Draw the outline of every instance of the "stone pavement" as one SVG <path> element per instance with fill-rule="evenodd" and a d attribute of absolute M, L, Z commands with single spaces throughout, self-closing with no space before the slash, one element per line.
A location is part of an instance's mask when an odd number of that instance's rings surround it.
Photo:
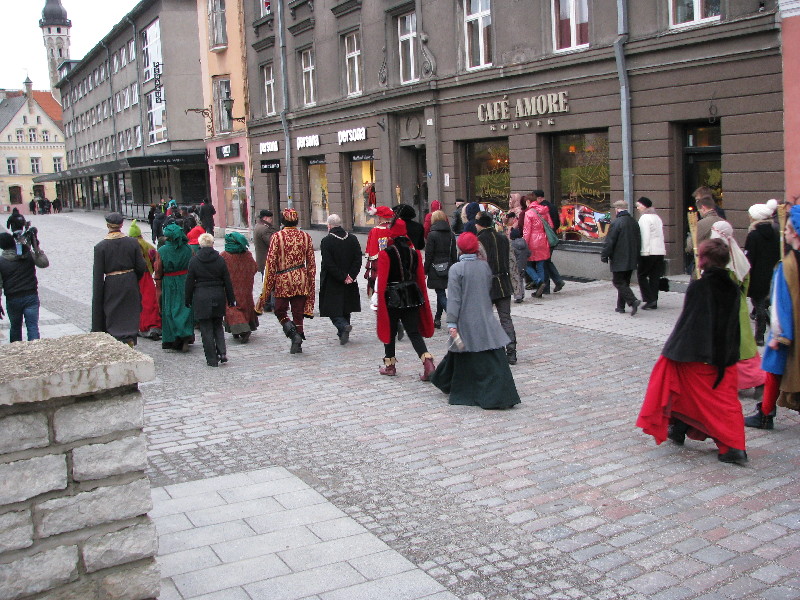
<path fill-rule="evenodd" d="M 366 303 L 354 319 L 350 345 L 340 346 L 327 318 L 310 321 L 302 355 L 288 355 L 288 342 L 269 313 L 248 345 L 229 340 L 229 363 L 218 369 L 207 368 L 198 345 L 187 354 L 162 351 L 159 344 L 143 339 L 137 348 L 156 359 L 156 380 L 142 385 L 156 521 L 160 532 L 164 598 L 284 598 L 635 599 L 800 598 L 800 478 L 794 468 L 800 464 L 800 417 L 781 408 L 773 432 L 747 430 L 749 463 L 746 467 L 718 463 L 712 442 L 657 446 L 634 425 L 651 368 L 681 308 L 682 294 L 663 293 L 657 309 L 633 317 L 613 312 L 615 293 L 609 282 L 569 283 L 561 293 L 511 306 L 520 346 L 518 364 L 512 368 L 523 404 L 502 413 L 448 405 L 439 390 L 417 380 L 421 365 L 406 341 L 398 345 L 398 378 L 377 376 L 383 349 L 374 334 L 374 318 Z M 45 334 L 89 329 L 91 245 L 105 233 L 100 214 L 66 213 L 34 218 L 53 266 L 40 272 L 41 298 L 50 318 L 42 324 Z M 444 352 L 447 333 L 438 330 L 428 346 L 437 358 Z M 742 393 L 743 410 L 750 412 L 754 401 Z"/>

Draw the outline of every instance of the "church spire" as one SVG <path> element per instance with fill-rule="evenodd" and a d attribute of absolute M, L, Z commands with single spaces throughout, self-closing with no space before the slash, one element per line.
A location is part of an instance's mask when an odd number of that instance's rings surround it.
<path fill-rule="evenodd" d="M 67 17 L 66 11 L 59 0 L 46 0 L 39 25 L 42 30 L 44 42 L 46 49 L 51 90 L 55 98 L 60 101 L 60 94 L 55 85 L 59 81 L 58 66 L 65 60 L 70 59 L 70 34 L 71 22 Z"/>

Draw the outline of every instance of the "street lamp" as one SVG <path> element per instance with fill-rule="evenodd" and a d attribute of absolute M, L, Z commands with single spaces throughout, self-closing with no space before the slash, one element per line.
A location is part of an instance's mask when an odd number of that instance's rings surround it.
<path fill-rule="evenodd" d="M 228 118 L 232 121 L 243 123 L 247 122 L 245 117 L 232 117 L 232 112 L 234 101 L 230 95 L 230 91 L 226 91 L 226 97 L 222 101 L 223 107 L 227 114 Z"/>

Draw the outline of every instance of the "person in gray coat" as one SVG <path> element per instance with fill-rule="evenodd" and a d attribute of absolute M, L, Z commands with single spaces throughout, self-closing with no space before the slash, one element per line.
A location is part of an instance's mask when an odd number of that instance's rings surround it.
<path fill-rule="evenodd" d="M 494 313 L 490 292 L 492 273 L 488 263 L 478 258 L 479 244 L 477 237 L 469 232 L 464 232 L 458 238 L 457 244 L 461 254 L 459 261 L 451 267 L 448 276 L 448 294 L 447 323 L 450 335 L 450 346 L 447 354 L 437 367 L 430 380 L 438 388 L 449 396 L 449 404 L 479 406 L 485 409 L 510 408 L 521 401 L 518 394 L 504 349 L 510 340 Z"/>
<path fill-rule="evenodd" d="M 636 221 L 629 213 L 627 203 L 621 200 L 613 203 L 613 207 L 616 212 L 616 217 L 609 230 L 601 254 L 602 262 L 609 263 L 612 274 L 612 282 L 618 293 L 616 312 L 625 313 L 626 304 L 631 307 L 631 317 L 636 314 L 641 303 L 630 288 L 630 284 L 632 272 L 636 269 L 641 249 L 641 237 L 639 227 Z"/>

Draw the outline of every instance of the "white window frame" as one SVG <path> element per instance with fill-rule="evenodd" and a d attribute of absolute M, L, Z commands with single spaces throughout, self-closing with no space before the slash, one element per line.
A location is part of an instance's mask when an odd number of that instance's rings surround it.
<path fill-rule="evenodd" d="M 41 157 L 30 157 L 31 171 L 32 174 L 41 174 Z"/>
<path fill-rule="evenodd" d="M 138 83 L 131 84 L 131 107 L 139 103 L 139 92 Z"/>
<path fill-rule="evenodd" d="M 488 19 L 488 25 L 491 29 L 491 0 L 478 0 L 481 6 L 475 13 L 469 14 L 469 7 L 472 0 L 464 0 L 463 8 L 464 10 L 464 27 L 466 60 L 465 63 L 468 70 L 474 70 L 486 68 L 492 66 L 492 56 L 486 56 L 487 51 L 486 44 L 485 33 L 486 23 L 483 22 Z M 477 23 L 479 35 L 479 62 L 475 65 L 470 65 L 471 57 L 471 42 L 469 33 L 470 27 L 473 23 Z M 492 50 L 490 47 L 487 53 L 492 54 Z"/>
<path fill-rule="evenodd" d="M 127 47 L 123 45 L 119 52 L 120 54 L 120 68 L 122 68 L 126 66 L 128 61 L 127 58 Z"/>
<path fill-rule="evenodd" d="M 136 148 L 140 148 L 142 145 L 142 130 L 140 125 L 136 125 L 134 128 L 135 146 Z"/>
<path fill-rule="evenodd" d="M 122 93 L 118 91 L 115 95 L 116 112 L 119 113 L 122 111 Z"/>
<path fill-rule="evenodd" d="M 208 17 L 209 39 L 209 46 L 211 50 L 221 49 L 227 47 L 228 40 L 227 35 L 226 8 L 224 0 L 208 0 Z"/>
<path fill-rule="evenodd" d="M 123 91 L 123 108 L 126 109 L 130 108 L 131 104 L 130 99 L 130 88 L 126 87 Z"/>
<path fill-rule="evenodd" d="M 19 142 L 24 142 L 25 138 L 25 134 L 24 129 L 17 129 L 16 132 L 16 141 Z"/>
<path fill-rule="evenodd" d="M 136 57 L 136 51 L 135 38 L 129 40 L 127 45 L 128 47 L 128 54 L 129 62 L 133 62 Z"/>
<path fill-rule="evenodd" d="M 272 14 L 271 7 L 271 0 L 258 0 L 260 5 L 260 16 L 265 17 Z"/>
<path fill-rule="evenodd" d="M 34 143 L 38 141 L 37 138 L 37 132 L 35 128 L 29 128 L 28 131 L 28 140 L 30 143 Z"/>
<path fill-rule="evenodd" d="M 585 3 L 584 7 L 587 15 L 587 24 L 589 21 L 589 13 L 588 0 L 553 0 L 551 3 L 552 12 L 553 36 L 553 42 L 554 52 L 568 52 L 588 48 L 589 44 L 588 42 L 581 44 L 577 44 L 578 32 L 578 16 L 579 2 Z M 560 30 L 559 25 L 560 17 L 559 10 L 562 4 L 568 4 L 570 25 L 570 38 L 569 45 L 562 48 L 558 48 Z M 559 6 L 556 6 L 557 2 Z"/>
<path fill-rule="evenodd" d="M 114 74 L 118 73 L 119 69 L 119 57 L 118 53 L 115 52 L 112 56 L 112 73 Z"/>
<path fill-rule="evenodd" d="M 17 158 L 7 158 L 7 173 L 10 175 L 15 175 L 19 173 L 18 160 Z"/>
<path fill-rule="evenodd" d="M 401 84 L 407 84 L 414 83 L 419 81 L 419 70 L 417 62 L 417 26 L 416 13 L 412 12 L 401 15 L 397 18 L 398 30 L 398 49 L 400 73 L 400 80 Z M 403 32 L 403 26 L 404 22 L 408 24 L 406 33 Z M 410 76 L 404 79 L 404 72 L 408 70 Z M 407 48 L 407 58 L 405 58 L 404 47 Z M 406 60 L 409 64 L 409 68 L 405 70 Z"/>
<path fill-rule="evenodd" d="M 215 123 L 217 132 L 230 132 L 233 128 L 233 121 L 225 109 L 223 101 L 230 95 L 231 89 L 231 83 L 229 78 L 225 77 L 216 78 L 212 81 L 213 95 L 215 107 Z"/>
<path fill-rule="evenodd" d="M 675 2 L 680 0 L 667 0 L 669 11 L 669 21 L 671 29 L 679 29 L 718 22 L 722 18 L 718 15 L 702 18 L 697 18 L 678 23 L 675 22 L 676 17 Z M 694 15 L 700 15 L 707 0 L 681 0 L 687 3 L 692 2 Z"/>
<path fill-rule="evenodd" d="M 49 131 L 47 130 L 42 130 L 41 134 L 42 136 L 42 141 L 45 142 L 50 142 L 50 138 Z"/>
<path fill-rule="evenodd" d="M 314 79 L 315 73 L 314 54 L 312 48 L 308 48 L 300 52 L 300 60 L 302 77 L 303 99 L 303 106 L 308 107 L 316 106 L 315 85 Z"/>
<path fill-rule="evenodd" d="M 154 78 L 154 71 L 153 66 L 156 62 L 162 64 L 162 50 L 160 42 L 160 22 L 157 18 L 141 32 L 142 46 L 142 59 L 143 81 L 148 81 Z"/>
<path fill-rule="evenodd" d="M 262 66 L 262 69 L 264 83 L 265 103 L 264 107 L 266 116 L 275 115 L 276 111 L 274 87 L 275 82 L 274 77 L 274 69 L 272 63 Z"/>
<path fill-rule="evenodd" d="M 154 91 L 146 95 L 148 131 L 148 145 L 152 145 L 168 141 L 167 132 L 167 120 L 165 96 L 162 88 L 160 102 L 156 102 L 156 92 Z"/>
<path fill-rule="evenodd" d="M 347 93 L 348 97 L 352 97 L 359 96 L 363 93 L 361 77 L 361 40 L 359 31 L 353 31 L 343 36 L 343 41 L 345 53 L 345 69 Z"/>

